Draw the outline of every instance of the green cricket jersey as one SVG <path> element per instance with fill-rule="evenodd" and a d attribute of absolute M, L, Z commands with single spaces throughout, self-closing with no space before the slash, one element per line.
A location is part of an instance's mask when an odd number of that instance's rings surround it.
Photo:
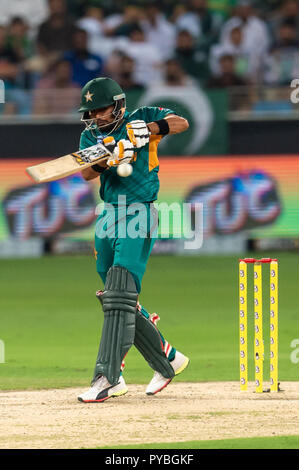
<path fill-rule="evenodd" d="M 133 162 L 132 160 L 133 171 L 131 175 L 125 178 L 118 176 L 116 166 L 106 170 L 100 175 L 101 186 L 100 187 L 100 196 L 103 201 L 112 204 L 118 204 L 118 195 L 125 195 L 127 204 L 131 204 L 135 202 L 150 202 L 157 199 L 159 188 L 159 180 L 158 176 L 159 168 L 159 162 L 157 154 L 157 147 L 163 135 L 151 135 L 149 143 L 137 150 Z M 155 107 L 141 107 L 132 112 L 125 112 L 122 124 L 113 132 L 109 135 L 113 136 L 116 142 L 122 139 L 128 139 L 126 127 L 127 123 L 134 120 L 143 120 L 147 123 L 162 119 L 169 114 L 177 114 L 170 109 Z M 82 132 L 80 140 L 80 150 L 91 146 L 102 140 L 106 135 L 101 133 L 94 125 L 93 131 L 86 129 Z"/>

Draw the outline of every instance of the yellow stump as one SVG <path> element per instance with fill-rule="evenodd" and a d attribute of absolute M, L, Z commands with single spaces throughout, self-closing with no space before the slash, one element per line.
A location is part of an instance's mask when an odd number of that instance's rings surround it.
<path fill-rule="evenodd" d="M 270 266 L 270 391 L 278 391 L 278 265 L 277 261 L 271 261 Z"/>
<path fill-rule="evenodd" d="M 248 382 L 248 368 L 247 345 L 247 265 L 244 261 L 240 261 L 239 264 L 239 328 L 240 362 L 240 391 L 246 391 Z"/>
<path fill-rule="evenodd" d="M 255 389 L 257 393 L 263 393 L 263 363 L 264 355 L 263 332 L 262 303 L 262 264 L 258 261 L 254 263 L 254 349 L 255 371 Z"/>

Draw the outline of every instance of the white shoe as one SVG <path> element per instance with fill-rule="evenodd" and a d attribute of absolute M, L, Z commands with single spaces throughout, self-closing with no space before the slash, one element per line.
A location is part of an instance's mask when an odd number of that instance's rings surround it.
<path fill-rule="evenodd" d="M 92 386 L 88 391 L 78 396 L 78 400 L 82 402 L 89 403 L 101 402 L 106 400 L 112 397 L 120 396 L 126 394 L 128 390 L 124 380 L 123 376 L 120 376 L 118 384 L 112 387 L 105 376 L 101 376 Z"/>
<path fill-rule="evenodd" d="M 159 372 L 155 371 L 153 377 L 151 381 L 147 387 L 146 392 L 147 395 L 153 395 L 157 393 L 166 387 L 170 383 L 172 379 L 166 378 L 162 376 Z M 175 375 L 179 375 L 188 365 L 191 360 L 178 351 L 176 351 L 175 358 L 170 363 L 174 370 Z"/>

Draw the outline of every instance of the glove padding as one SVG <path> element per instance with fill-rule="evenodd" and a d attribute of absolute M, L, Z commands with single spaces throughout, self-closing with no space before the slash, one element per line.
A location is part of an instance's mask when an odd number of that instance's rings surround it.
<path fill-rule="evenodd" d="M 112 156 L 108 158 L 107 163 L 107 167 L 117 166 L 122 163 L 130 163 L 134 155 L 134 147 L 132 143 L 128 140 L 126 139 L 121 139 L 116 145 L 116 142 L 112 152 Z M 109 149 L 111 152 L 111 147 Z"/>
<path fill-rule="evenodd" d="M 135 148 L 139 148 L 144 146 L 145 145 L 150 142 L 149 141 L 150 133 L 145 121 L 141 120 L 130 121 L 126 126 L 127 132 L 128 137 L 130 141 L 134 146 Z"/>

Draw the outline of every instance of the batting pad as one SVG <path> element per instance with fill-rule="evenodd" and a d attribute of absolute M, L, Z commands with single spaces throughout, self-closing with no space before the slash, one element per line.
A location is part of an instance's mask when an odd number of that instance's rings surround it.
<path fill-rule="evenodd" d="M 148 319 L 138 311 L 136 313 L 136 327 L 134 345 L 143 356 L 153 370 L 158 371 L 164 378 L 174 378 L 175 373 L 167 357 L 166 357 L 160 335 L 158 330 L 152 321 Z"/>
<path fill-rule="evenodd" d="M 135 330 L 137 299 L 138 295 L 134 279 L 130 272 L 121 266 L 113 266 L 108 270 L 104 292 L 101 296 L 104 314 L 104 321 L 100 345 L 95 369 L 93 382 L 101 375 L 105 376 L 111 385 L 116 385 L 119 378 L 122 360 L 133 344 L 135 335 Z"/>

